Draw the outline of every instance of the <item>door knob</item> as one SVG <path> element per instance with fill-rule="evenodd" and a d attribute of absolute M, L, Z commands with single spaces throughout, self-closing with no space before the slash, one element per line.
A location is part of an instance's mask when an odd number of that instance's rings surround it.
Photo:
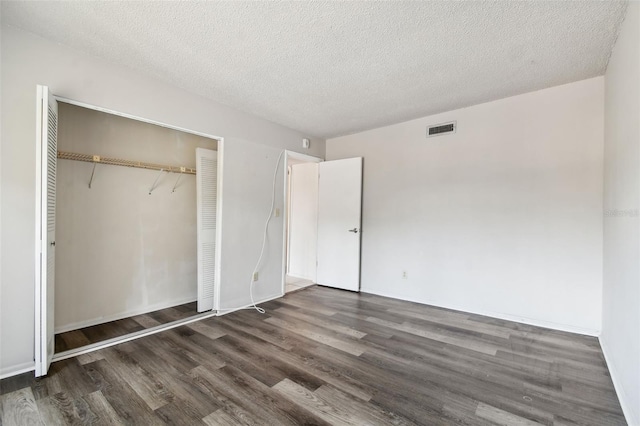
<path fill-rule="evenodd" d="M 53 241 L 49 244 L 52 246 L 55 246 L 56 245 L 55 241 Z"/>
<path fill-rule="evenodd" d="M 354 228 L 349 230 L 348 231 L 348 232 L 352 232 L 357 234 L 359 232 L 358 228 Z"/>

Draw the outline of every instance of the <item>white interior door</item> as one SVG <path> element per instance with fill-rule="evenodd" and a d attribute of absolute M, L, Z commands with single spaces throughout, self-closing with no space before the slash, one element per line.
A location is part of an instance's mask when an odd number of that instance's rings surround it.
<path fill-rule="evenodd" d="M 360 252 L 362 181 L 362 157 L 339 160 L 319 163 L 318 223 L 317 276 L 317 284 L 353 291 L 359 291 L 360 283 Z"/>
<path fill-rule="evenodd" d="M 214 308 L 216 257 L 216 230 L 217 208 L 217 152 L 212 150 L 196 148 L 196 182 L 197 204 L 197 275 L 198 287 L 197 308 L 198 312 L 208 311 Z"/>
<path fill-rule="evenodd" d="M 58 112 L 57 103 L 46 86 L 37 86 L 37 103 L 36 166 L 36 287 L 35 344 L 35 364 L 36 376 L 46 375 L 54 353 L 55 241 L 56 176 L 57 154 L 57 130 Z"/>

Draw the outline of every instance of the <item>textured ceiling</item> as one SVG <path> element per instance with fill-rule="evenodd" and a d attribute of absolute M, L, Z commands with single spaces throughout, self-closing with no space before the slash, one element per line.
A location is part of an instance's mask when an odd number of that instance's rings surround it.
<path fill-rule="evenodd" d="M 2 22 L 159 78 L 184 89 L 320 138 L 347 134 L 603 74 L 627 4 L 618 2 L 506 2 L 54 2 L 2 2 Z"/>

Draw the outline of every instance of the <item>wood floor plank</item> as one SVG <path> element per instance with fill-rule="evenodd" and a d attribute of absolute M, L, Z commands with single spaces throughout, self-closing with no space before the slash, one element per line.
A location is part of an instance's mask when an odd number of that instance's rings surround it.
<path fill-rule="evenodd" d="M 416 421 L 421 418 L 436 418 L 442 407 L 442 402 L 440 398 L 441 392 L 435 392 L 412 379 L 413 377 L 399 377 L 395 371 L 386 371 L 378 365 L 362 357 L 357 357 L 340 351 L 336 351 L 329 347 L 320 346 L 311 351 L 301 348 L 294 349 L 299 356 L 306 358 L 317 358 L 331 365 L 334 369 L 343 371 L 356 381 L 370 386 L 372 396 L 371 400 L 392 411 L 398 412 L 411 420 Z"/>
<path fill-rule="evenodd" d="M 174 308 L 168 308 L 152 312 L 147 314 L 158 321 L 162 323 L 166 323 L 178 320 L 183 318 L 186 316 L 181 311 Z"/>
<path fill-rule="evenodd" d="M 417 327 L 409 323 L 396 324 L 389 321 L 374 317 L 370 317 L 367 321 L 394 329 L 445 343 L 464 348 L 491 355 L 495 355 L 498 351 L 498 347 L 485 343 L 476 342 L 458 337 L 448 336 L 441 333 L 431 331 Z"/>
<path fill-rule="evenodd" d="M 298 362 L 291 362 L 291 359 L 283 355 L 282 351 L 277 347 L 270 347 L 252 336 L 240 331 L 233 332 L 233 328 L 229 327 L 232 332 L 226 336 L 222 342 L 225 347 L 220 349 L 224 351 L 228 350 L 227 355 L 242 359 L 256 367 L 270 370 L 282 377 L 288 377 L 310 389 L 314 390 L 325 383 L 321 378 L 304 368 L 300 368 Z M 263 382 L 270 386 L 272 383 Z M 249 372 L 250 370 L 242 369 Z"/>
<path fill-rule="evenodd" d="M 328 423 L 334 425 L 359 425 L 363 424 L 362 420 L 350 412 L 350 410 L 343 410 L 329 404 L 321 398 L 317 397 L 315 393 L 299 385 L 288 379 L 285 379 L 274 386 L 274 389 L 281 393 L 296 404 L 314 414 Z"/>
<path fill-rule="evenodd" d="M 83 366 L 87 374 L 100 390 L 105 398 L 121 420 L 126 424 L 160 425 L 164 424 L 155 414 L 146 403 L 130 385 L 124 379 L 121 374 L 126 374 L 126 371 L 118 371 L 117 367 L 112 366 L 106 359 L 103 359 Z"/>
<path fill-rule="evenodd" d="M 226 362 L 214 353 L 199 345 L 189 338 L 194 332 L 188 329 L 192 333 L 185 333 L 183 327 L 166 331 L 158 335 L 158 343 L 162 348 L 161 353 L 167 351 L 172 352 L 176 352 L 183 355 L 197 364 L 212 369 L 217 369 L 226 365 Z"/>
<path fill-rule="evenodd" d="M 499 424 L 524 424 L 614 426 L 626 424 L 597 338 L 376 296 L 313 286 L 263 304 L 266 314 L 247 309 L 211 318 L 53 364 L 47 376 L 36 380 L 31 373 L 0 381 L 0 425 L 42 421 L 46 424 L 205 424 L 237 424 L 252 425 L 279 424 L 400 424 L 489 426 Z M 149 327 L 189 313 L 196 305 L 190 304 L 152 315 L 142 315 L 88 331 L 87 339 Z M 69 344 L 83 340 L 77 332 L 66 337 Z"/>
<path fill-rule="evenodd" d="M 151 410 L 155 410 L 172 401 L 173 396 L 164 377 L 158 374 L 153 374 L 146 369 L 145 366 L 133 359 L 129 353 L 123 349 L 124 344 L 119 346 L 111 347 L 104 350 L 105 359 L 111 366 L 119 371 L 122 378 L 146 404 Z"/>
<path fill-rule="evenodd" d="M 75 330 L 59 333 L 55 335 L 55 352 L 58 353 L 69 350 L 78 348 L 103 341 L 109 339 L 140 331 L 176 320 L 190 317 L 197 314 L 195 301 L 185 304 L 131 317 L 125 318 Z"/>
<path fill-rule="evenodd" d="M 140 362 L 145 363 L 149 360 L 145 359 L 140 359 L 139 355 L 144 354 L 148 357 L 155 359 L 160 357 L 160 361 L 181 373 L 185 373 L 201 364 L 198 360 L 191 356 L 188 352 L 183 350 L 181 346 L 173 343 L 168 337 L 168 334 L 151 335 L 149 339 L 143 339 L 137 347 L 136 351 L 130 354 Z"/>
<path fill-rule="evenodd" d="M 108 323 L 96 325 L 88 327 L 81 329 L 81 331 L 86 337 L 89 341 L 94 342 L 98 342 L 110 339 L 110 338 L 119 337 L 127 334 L 126 330 L 121 327 L 115 322 L 108 322 Z"/>
<path fill-rule="evenodd" d="M 195 384 L 205 393 L 216 399 L 223 407 L 216 411 L 224 411 L 224 417 L 233 419 L 236 424 L 255 426 L 261 426 L 264 424 L 259 417 L 254 416 L 248 409 L 243 408 L 242 400 L 237 403 L 233 401 L 234 396 L 228 397 L 222 388 L 221 389 L 215 378 L 209 374 L 210 371 L 201 367 L 197 367 L 190 372 L 190 376 Z M 210 415 L 202 419 L 209 424 L 211 420 Z M 209 416 L 209 422 L 204 420 Z"/>
<path fill-rule="evenodd" d="M 288 377 L 299 383 L 306 383 L 309 389 L 314 390 L 325 382 L 331 384 L 345 392 L 353 396 L 362 400 L 367 401 L 371 398 L 371 389 L 359 382 L 355 381 L 348 376 L 348 372 L 335 368 L 329 363 L 317 358 L 306 356 L 299 356 L 292 350 L 283 350 L 280 346 L 274 345 L 265 340 L 266 347 L 262 348 L 273 357 L 287 364 Z M 233 334 L 240 338 L 257 343 L 262 339 L 246 332 L 242 329 L 237 329 L 234 324 L 226 323 L 231 330 L 236 330 Z M 309 381 L 307 374 L 315 376 L 320 381 Z"/>
<path fill-rule="evenodd" d="M 402 314 L 411 319 L 418 319 L 437 324 L 449 327 L 455 327 L 461 329 L 472 330 L 480 333 L 492 335 L 506 339 L 507 339 L 515 332 L 512 330 L 503 328 L 489 324 L 476 323 L 469 321 L 466 317 L 460 318 L 456 316 L 433 315 L 432 313 L 402 312 L 400 310 L 390 309 L 387 311 L 398 314 Z"/>
<path fill-rule="evenodd" d="M 87 377 L 77 359 L 72 358 L 52 364 L 48 374 L 50 376 L 55 377 L 56 381 L 50 381 L 50 383 L 55 383 L 55 387 L 51 388 L 49 397 L 59 392 L 66 392 L 72 400 L 74 400 L 97 390 L 95 384 Z"/>
<path fill-rule="evenodd" d="M 76 358 L 81 366 L 82 365 L 83 365 L 97 361 L 105 358 L 102 352 L 98 351 L 93 351 L 95 352 L 91 352 L 84 354 L 80 355 Z"/>
<path fill-rule="evenodd" d="M 268 335 L 272 338 L 263 340 L 281 347 L 287 350 L 291 350 L 297 346 L 314 347 L 319 343 L 299 334 L 286 330 L 265 322 L 269 315 L 263 315 L 256 312 L 244 312 L 230 320 L 228 316 L 224 316 L 218 319 L 228 325 L 230 321 L 236 324 L 244 324 L 246 328 L 257 330 L 263 335 Z"/>
<path fill-rule="evenodd" d="M 172 395 L 171 402 L 155 410 L 157 415 L 170 423 L 174 423 L 173 417 L 177 415 L 185 419 L 191 419 L 193 423 L 198 423 L 204 417 L 220 408 L 220 404 L 215 400 L 202 393 L 200 389 L 191 382 L 183 363 L 170 357 L 160 355 L 161 351 L 157 350 L 158 346 L 153 343 L 157 341 L 162 341 L 158 339 L 147 339 L 131 353 L 131 357 L 152 371 L 162 371 L 164 380 Z M 198 366 L 187 364 L 190 370 Z M 164 409 L 166 405 L 172 406 Z"/>
<path fill-rule="evenodd" d="M 458 394 L 455 399 L 451 399 L 446 403 L 444 405 L 442 410 L 445 415 L 451 418 L 456 419 L 456 423 L 464 425 L 483 426 L 495 426 L 495 423 L 477 416 L 476 413 L 478 401 L 473 398 L 465 397 Z"/>
<path fill-rule="evenodd" d="M 379 319 L 400 324 L 408 319 L 402 315 L 389 312 L 385 306 L 375 303 L 368 302 L 355 299 L 344 300 L 339 300 L 329 297 L 320 297 L 320 299 L 315 295 L 311 296 L 305 293 L 299 296 L 304 297 L 309 305 L 314 304 L 318 305 L 319 300 L 322 301 L 321 306 L 325 306 L 332 309 L 337 313 L 348 313 L 362 315 L 379 318 Z M 300 306 L 299 309 L 305 309 Z"/>
<path fill-rule="evenodd" d="M 161 407 L 155 411 L 156 414 L 164 423 L 172 425 L 188 426 L 193 425 L 204 425 L 202 418 L 198 418 L 198 413 L 192 409 L 193 408 L 183 401 L 174 401 Z"/>
<path fill-rule="evenodd" d="M 44 425 L 42 420 L 33 394 L 31 388 L 27 387 L 13 392 L 2 395 L 0 399 L 2 406 L 2 426 L 8 426 L 37 425 Z"/>
<path fill-rule="evenodd" d="M 98 422 L 97 416 L 83 398 L 72 399 L 74 398 L 65 392 L 61 392 L 38 401 L 41 413 L 47 412 L 48 416 L 46 423 L 49 424 L 94 424 Z"/>
<path fill-rule="evenodd" d="M 140 324 L 131 318 L 125 318 L 118 320 L 112 322 L 115 324 L 127 332 L 125 333 L 131 333 L 143 330 L 145 328 Z"/>
<path fill-rule="evenodd" d="M 299 310 L 293 310 L 286 308 L 278 308 L 274 312 L 282 313 L 287 316 L 299 319 L 308 323 L 314 324 L 354 338 L 359 339 L 367 335 L 365 333 L 350 327 L 343 326 L 340 324 L 325 318 L 321 315 L 309 315 Z"/>
<path fill-rule="evenodd" d="M 280 318 L 272 317 L 265 320 L 265 321 L 284 329 L 288 330 L 306 337 L 318 342 L 357 356 L 361 355 L 364 351 L 364 347 L 356 342 L 351 342 L 331 336 L 310 326 L 306 326 L 299 323 L 287 321 Z"/>
<path fill-rule="evenodd" d="M 306 302 L 299 300 L 295 298 L 296 294 L 292 294 L 284 297 L 281 301 L 283 304 L 298 308 L 302 308 L 322 314 L 327 315 L 332 315 L 338 312 L 338 311 L 326 308 L 321 305 L 317 304 L 310 304 Z"/>
<path fill-rule="evenodd" d="M 497 425 L 508 426 L 536 426 L 540 423 L 528 420 L 492 406 L 482 403 L 477 406 L 476 414 L 478 417 L 489 420 Z"/>
<path fill-rule="evenodd" d="M 241 424 L 247 425 L 247 423 L 243 423 L 237 419 L 228 414 L 224 409 L 220 409 L 215 412 L 209 415 L 202 419 L 205 424 L 209 426 L 235 426 Z"/>
<path fill-rule="evenodd" d="M 344 412 L 348 412 L 356 417 L 360 420 L 360 424 L 376 424 L 411 425 L 416 424 L 391 411 L 381 409 L 379 406 L 365 403 L 329 385 L 323 385 L 314 392 L 315 396 L 322 399 L 331 406 L 335 407 Z"/>
<path fill-rule="evenodd" d="M 137 315 L 130 318 L 135 321 L 143 327 L 146 328 L 152 328 L 162 324 L 161 323 L 147 314 L 140 314 L 142 315 Z"/>
<path fill-rule="evenodd" d="M 188 324 L 187 327 L 210 338 L 214 340 L 227 334 L 219 329 L 220 328 L 215 327 L 216 322 L 204 320 Z"/>
<path fill-rule="evenodd" d="M 243 348 L 238 346 L 236 341 L 231 339 L 227 336 L 216 340 L 215 343 L 196 333 L 191 339 L 195 343 L 201 346 L 206 346 L 210 352 L 219 358 L 225 361 L 226 365 L 233 364 L 257 380 L 269 386 L 278 382 L 287 375 L 278 369 L 272 369 L 273 365 L 267 360 L 260 358 L 258 366 L 254 359 Z"/>
<path fill-rule="evenodd" d="M 104 396 L 100 390 L 98 390 L 85 396 L 84 399 L 97 418 L 94 424 L 104 426 L 111 426 L 122 425 L 124 424 L 116 412 Z"/>
<path fill-rule="evenodd" d="M 564 422 L 574 424 L 598 426 L 601 425 L 622 425 L 626 424 L 617 404 L 608 406 L 599 402 L 595 403 L 590 403 L 586 402 L 579 397 L 563 394 L 561 391 L 557 392 L 551 392 L 547 390 L 524 384 L 527 389 L 527 394 L 532 400 L 531 404 L 550 413 L 558 413 L 553 415 L 555 425 L 559 417 Z"/>
<path fill-rule="evenodd" d="M 277 346 L 285 350 L 290 350 L 294 347 L 284 339 L 278 330 L 274 329 L 270 332 L 264 331 L 264 327 L 258 327 L 263 322 L 261 321 L 258 325 L 245 322 L 241 318 L 237 318 L 230 319 L 223 316 L 218 319 L 222 324 L 233 327 L 236 329 L 251 335 L 266 342 Z"/>
<path fill-rule="evenodd" d="M 524 392 L 524 388 L 521 383 L 517 382 L 511 384 L 501 383 L 497 380 L 486 380 L 480 375 L 469 376 L 455 371 L 455 369 L 443 370 L 439 367 L 424 365 L 420 368 L 412 368 L 413 362 L 406 362 L 396 357 L 387 359 L 368 354 L 365 356 L 370 359 L 382 369 L 391 371 L 398 377 L 407 380 L 414 378 L 431 398 L 441 400 L 450 406 L 458 398 L 474 398 L 478 401 L 497 403 L 507 405 L 514 412 L 533 416 L 538 420 L 543 422 L 551 417 L 545 412 L 541 410 L 532 410 L 520 399 Z"/>
<path fill-rule="evenodd" d="M 220 387 L 219 392 L 239 405 L 243 406 L 256 417 L 263 420 L 263 424 L 293 425 L 300 424 L 306 424 L 325 425 L 326 423 L 308 411 L 295 405 L 280 396 L 274 390 L 232 366 L 226 366 L 221 369 L 213 371 L 207 371 L 199 367 L 193 371 L 207 379 L 211 383 L 218 383 Z M 246 401 L 252 401 L 248 405 Z"/>
<path fill-rule="evenodd" d="M 25 373 L 20 374 L 0 380 L 0 396 L 18 390 L 22 389 L 26 387 L 30 387 L 34 381 L 34 371 L 30 371 Z"/>
<path fill-rule="evenodd" d="M 381 327 L 366 321 L 369 315 L 349 313 L 350 312 L 341 312 L 335 314 L 330 317 L 332 321 L 334 321 L 339 324 L 345 325 L 359 330 L 366 335 L 373 335 L 385 338 L 390 338 L 395 334 L 392 330 Z"/>
<path fill-rule="evenodd" d="M 384 340 L 377 339 L 370 337 L 366 340 L 380 344 L 371 351 L 390 358 L 394 362 L 411 362 L 428 369 L 436 368 L 440 371 L 450 374 L 461 374 L 465 377 L 476 378 L 496 383 L 501 387 L 510 384 L 517 386 L 528 383 L 551 389 L 561 389 L 559 379 L 551 373 L 555 370 L 553 364 L 546 364 L 541 367 L 524 365 L 513 362 L 503 361 L 497 361 L 491 356 L 479 354 L 474 351 L 465 351 L 458 348 L 447 346 L 419 345 L 416 340 L 402 339 L 395 335 L 392 341 L 396 341 L 401 345 L 382 350 L 388 343 Z"/>

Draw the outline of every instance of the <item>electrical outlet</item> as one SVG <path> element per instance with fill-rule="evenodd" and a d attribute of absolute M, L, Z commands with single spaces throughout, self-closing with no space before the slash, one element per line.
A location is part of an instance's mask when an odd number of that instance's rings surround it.
<path fill-rule="evenodd" d="M 279 217 L 280 215 L 280 210 L 281 209 L 277 208 L 275 210 L 275 217 Z"/>
<path fill-rule="evenodd" d="M 408 278 L 408 274 L 407 271 L 403 271 L 402 273 L 402 277 L 403 279 L 407 279 Z"/>
<path fill-rule="evenodd" d="M 253 280 L 254 282 L 258 281 L 258 272 L 256 272 L 258 271 L 254 272 L 253 276 Z"/>

